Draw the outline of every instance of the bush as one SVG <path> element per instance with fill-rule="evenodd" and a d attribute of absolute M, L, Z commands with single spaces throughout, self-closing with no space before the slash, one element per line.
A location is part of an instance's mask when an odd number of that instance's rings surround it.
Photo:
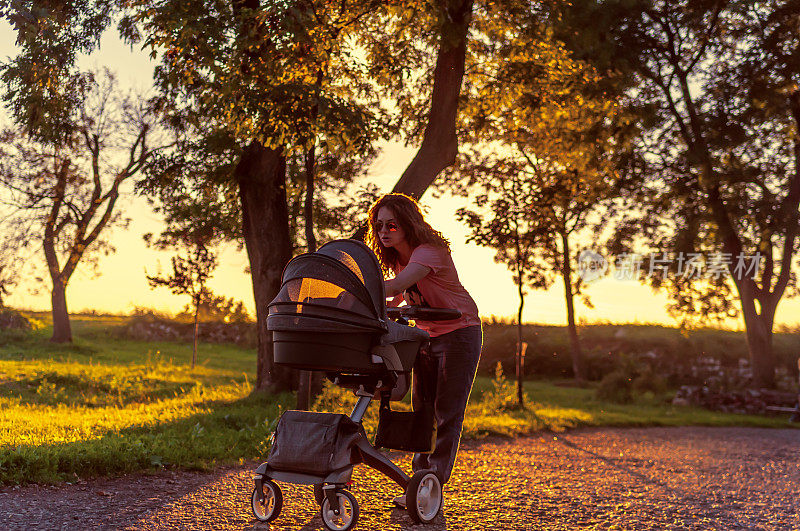
<path fill-rule="evenodd" d="M 745 333 L 711 328 L 687 331 L 661 325 L 617 324 L 580 325 L 579 332 L 583 349 L 586 378 L 591 381 L 598 381 L 621 367 L 627 357 L 636 358 L 636 363 L 646 364 L 658 378 L 646 377 L 637 385 L 656 394 L 661 387 L 676 388 L 682 385 L 707 385 L 711 376 L 702 366 L 709 360 L 715 360 L 722 372 L 736 372 L 749 356 Z M 572 378 L 569 341 L 566 326 L 523 325 L 523 338 L 528 344 L 524 373 L 526 378 Z M 479 369 L 480 374 L 490 376 L 497 362 L 513 367 L 516 348 L 517 332 L 515 325 L 495 319 L 483 324 L 484 342 Z M 787 374 L 786 380 L 796 382 L 798 377 L 797 360 L 800 349 L 800 336 L 779 328 L 773 336 L 773 346 L 779 371 Z M 632 381 L 638 377 L 637 373 L 632 376 Z"/>
<path fill-rule="evenodd" d="M 632 381 L 632 390 L 638 394 L 652 393 L 655 395 L 661 394 L 665 392 L 667 387 L 664 379 L 655 373 L 649 365 L 645 365 L 643 369 L 639 373 Z"/>
<path fill-rule="evenodd" d="M 485 412 L 488 414 L 519 409 L 517 394 L 516 384 L 507 380 L 504 374 L 501 362 L 497 362 L 495 369 L 495 376 L 492 382 L 492 389 L 484 393 L 482 397 L 481 404 Z M 524 401 L 529 402 L 527 396 L 524 396 Z"/>
<path fill-rule="evenodd" d="M 624 370 L 618 369 L 606 375 L 600 382 L 597 388 L 596 393 L 597 398 L 603 400 L 619 403 L 627 403 L 631 402 L 633 397 L 632 390 L 632 378 Z"/>
<path fill-rule="evenodd" d="M 192 342 L 194 335 L 194 327 L 193 323 L 180 322 L 157 313 L 141 311 L 131 317 L 120 330 L 120 335 L 129 339 L 144 341 L 173 341 Z M 199 326 L 199 341 L 209 343 L 230 343 L 250 347 L 255 346 L 257 342 L 255 323 L 243 322 L 224 323 L 220 322 L 201 322 Z"/>
<path fill-rule="evenodd" d="M 0 347 L 10 344 L 23 343 L 28 339 L 33 329 L 38 328 L 36 322 L 32 322 L 17 311 L 9 308 L 0 308 Z"/>
<path fill-rule="evenodd" d="M 0 308 L 0 330 L 21 330 L 25 331 L 33 329 L 31 322 L 19 312 L 10 308 Z"/>

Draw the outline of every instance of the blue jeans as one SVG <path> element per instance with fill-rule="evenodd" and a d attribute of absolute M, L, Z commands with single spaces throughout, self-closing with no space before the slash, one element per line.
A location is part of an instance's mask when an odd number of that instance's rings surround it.
<path fill-rule="evenodd" d="M 442 483 L 446 483 L 450 477 L 458 450 L 466 406 L 474 380 L 482 346 L 482 330 L 480 325 L 472 325 L 431 339 L 429 350 L 421 350 L 414 365 L 413 377 L 412 400 L 415 410 L 421 407 L 433 407 L 437 425 L 436 447 L 431 454 L 415 454 L 411 465 L 414 471 L 431 469 L 437 473 Z"/>

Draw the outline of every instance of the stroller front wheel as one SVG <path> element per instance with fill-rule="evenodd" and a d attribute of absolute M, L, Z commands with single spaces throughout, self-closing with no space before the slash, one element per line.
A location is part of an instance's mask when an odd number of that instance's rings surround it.
<path fill-rule="evenodd" d="M 321 515 L 323 522 L 327 528 L 332 531 L 346 531 L 351 529 L 356 525 L 359 514 L 359 506 L 357 501 L 353 495 L 347 490 L 340 490 L 336 492 L 339 505 L 339 514 L 337 515 L 331 507 L 327 497 L 322 501 L 321 508 Z"/>
<path fill-rule="evenodd" d="M 259 491 L 257 486 L 253 491 L 251 499 L 252 508 L 254 515 L 259 521 L 266 522 L 272 521 L 278 517 L 282 508 L 283 499 L 281 491 L 277 484 L 270 480 L 263 482 L 263 496 L 259 496 Z"/>
<path fill-rule="evenodd" d="M 427 470 L 423 470 L 415 473 L 412 477 L 408 485 L 406 492 L 406 504 L 409 514 L 414 522 L 419 523 L 430 523 L 440 511 L 442 504 L 442 487 L 437 475 L 433 471 Z"/>

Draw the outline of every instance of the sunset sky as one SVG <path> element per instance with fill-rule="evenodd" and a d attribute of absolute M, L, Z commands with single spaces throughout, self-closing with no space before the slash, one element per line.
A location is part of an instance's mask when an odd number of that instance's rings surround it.
<path fill-rule="evenodd" d="M 150 290 L 145 277 L 145 269 L 151 274 L 157 272 L 159 263 L 164 267 L 169 267 L 170 253 L 147 249 L 141 237 L 146 232 L 159 232 L 162 223 L 143 199 L 130 196 L 120 200 L 120 205 L 133 220 L 127 231 L 116 230 L 109 238 L 118 251 L 111 256 L 99 258 L 99 276 L 94 278 L 89 268 L 79 267 L 67 290 L 68 306 L 71 311 L 94 309 L 101 311 L 127 313 L 135 307 L 145 307 L 176 313 L 187 303 L 187 297 L 173 295 L 165 289 Z M 462 282 L 475 299 L 483 316 L 515 316 L 518 303 L 517 293 L 509 272 L 504 265 L 494 263 L 492 250 L 464 243 L 468 232 L 454 217 L 456 208 L 467 205 L 467 200 L 447 197 L 435 199 L 428 193 L 421 200 L 429 209 L 428 220 L 451 241 L 454 259 Z M 606 278 L 592 283 L 586 290 L 596 308 L 590 310 L 576 300 L 577 316 L 591 322 L 604 321 L 676 324 L 665 311 L 666 297 L 635 281 Z M 81 60 L 82 67 L 108 66 L 117 73 L 121 85 L 146 90 L 150 85 L 154 65 L 146 53 L 128 48 L 116 37 L 116 30 L 112 29 L 103 38 L 100 51 Z M 237 251 L 232 245 L 225 248 L 220 257 L 220 265 L 209 285 L 215 293 L 243 300 L 252 314 L 253 298 L 250 277 L 243 272 L 247 264 L 246 253 Z M 523 320 L 527 322 L 562 324 L 566 322 L 563 283 L 557 282 L 547 291 L 531 291 L 526 298 Z M 406 147 L 399 143 L 388 143 L 371 170 L 370 180 L 384 191 L 389 191 L 416 151 L 415 147 Z M 34 283 L 25 279 L 6 301 L 10 306 L 42 310 L 49 309 L 49 283 L 39 285 L 40 293 L 33 293 Z M 776 323 L 800 324 L 800 299 L 784 299 L 778 307 Z M 4 20 L 0 24 L 0 58 L 15 56 L 14 35 L 9 25 Z M 742 320 L 731 320 L 726 326 L 740 328 Z M 34 258 L 44 260 L 40 252 Z"/>

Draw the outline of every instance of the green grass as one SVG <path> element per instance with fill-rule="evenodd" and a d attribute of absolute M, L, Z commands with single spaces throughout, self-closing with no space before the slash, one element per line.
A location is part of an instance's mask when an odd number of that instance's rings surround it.
<path fill-rule="evenodd" d="M 468 408 L 464 428 L 470 436 L 477 437 L 491 434 L 513 436 L 544 429 L 556 431 L 577 427 L 596 426 L 673 426 L 692 425 L 715 426 L 751 426 L 781 428 L 799 427 L 784 418 L 723 413 L 692 407 L 673 406 L 669 403 L 670 395 L 654 396 L 650 393 L 636 397 L 632 403 L 618 404 L 597 399 L 593 388 L 572 387 L 568 381 L 559 385 L 546 381 L 525 382 L 524 387 L 527 399 L 525 411 L 512 408 L 498 411 L 483 407 L 480 396 L 474 396 Z M 474 394 L 491 391 L 492 381 L 487 378 L 481 378 L 476 383 Z"/>
<path fill-rule="evenodd" d="M 171 342 L 145 342 L 120 339 L 114 328 L 123 324 L 123 317 L 89 317 L 73 319 L 74 345 L 53 345 L 47 341 L 50 331 L 44 322 L 27 335 L 0 331 L 0 484 L 46 483 L 174 466 L 197 469 L 267 456 L 269 434 L 281 411 L 295 404 L 293 395 L 269 396 L 253 393 L 255 350 L 229 345 L 201 344 L 196 369 L 190 369 L 191 345 Z M 479 438 L 491 434 L 513 436 L 544 429 L 556 431 L 582 426 L 714 425 L 791 427 L 786 419 L 726 414 L 668 405 L 665 397 L 639 397 L 634 403 L 621 405 L 597 400 L 592 388 L 576 388 L 546 381 L 526 382 L 529 407 L 523 411 L 512 408 L 514 393 L 512 384 L 479 376 L 467 411 L 464 437 Z M 330 387 L 315 405 L 318 410 L 348 412 L 354 398 L 350 392 Z M 371 407 L 365 423 L 368 432 L 374 432 L 378 407 Z M 408 399 L 397 408 L 409 408 Z"/>
<path fill-rule="evenodd" d="M 191 345 L 167 342 L 142 342 L 119 339 L 112 328 L 122 323 L 120 319 L 82 318 L 73 320 L 74 345 L 53 345 L 47 341 L 50 331 L 46 326 L 24 336 L 11 333 L 0 336 L 0 483 L 55 482 L 81 477 L 118 474 L 173 465 L 191 468 L 206 468 L 222 463 L 265 456 L 271 426 L 284 408 L 295 400 L 289 394 L 275 397 L 251 393 L 256 353 L 233 345 L 200 345 L 197 368 L 190 370 Z"/>
<path fill-rule="evenodd" d="M 788 417 L 773 417 L 724 413 L 693 407 L 671 406 L 670 394 L 655 396 L 650 393 L 636 397 L 632 403 L 620 404 L 596 399 L 594 386 L 583 388 L 572 386 L 572 382 L 530 381 L 524 384 L 526 408 L 517 408 L 515 385 L 510 382 L 479 376 L 475 382 L 465 416 L 463 439 L 479 439 L 489 436 L 519 436 L 543 430 L 558 432 L 571 428 L 608 426 L 625 427 L 701 425 L 699 426 L 744 426 L 774 428 L 799 428 L 797 424 L 789 422 Z M 328 385 L 314 408 L 319 411 L 349 412 L 356 399 L 348 391 Z M 374 434 L 377 424 L 377 408 L 371 408 L 363 420 L 368 435 Z M 410 401 L 408 395 L 402 404 L 393 405 L 393 409 L 410 410 Z"/>

